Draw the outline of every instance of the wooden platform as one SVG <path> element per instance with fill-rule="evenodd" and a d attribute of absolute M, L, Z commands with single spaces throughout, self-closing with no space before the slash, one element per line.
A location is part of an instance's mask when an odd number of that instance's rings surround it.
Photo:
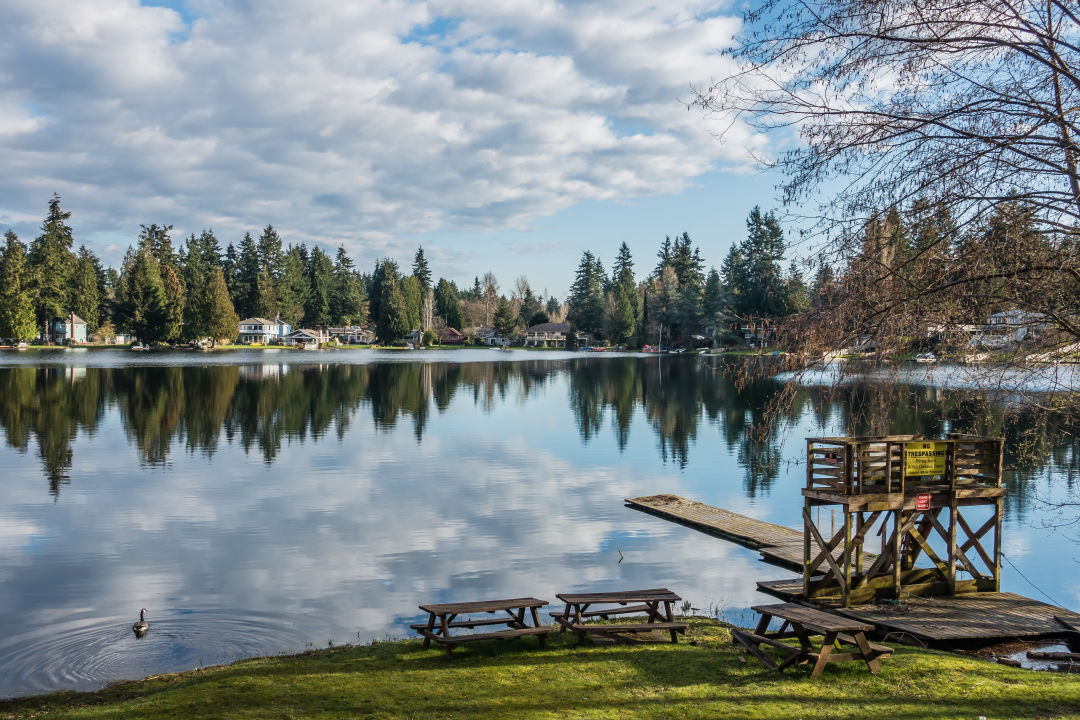
<path fill-rule="evenodd" d="M 759 520 L 670 494 L 625 499 L 628 506 L 730 541 L 755 549 L 798 543 L 800 548 L 802 544 L 802 531 Z M 802 567 L 801 550 L 797 567 Z"/>
<path fill-rule="evenodd" d="M 1071 624 L 1080 624 L 1080 614 L 1013 593 L 997 593 L 981 592 L 949 596 L 919 597 L 905 598 L 901 604 L 882 603 L 843 608 L 829 608 L 831 612 L 876 625 L 879 633 L 911 636 L 925 643 L 953 643 L 963 641 L 992 641 L 1016 638 L 1031 639 L 1069 633 Z M 802 579 L 758 581 L 758 590 L 790 602 L 802 602 Z"/>

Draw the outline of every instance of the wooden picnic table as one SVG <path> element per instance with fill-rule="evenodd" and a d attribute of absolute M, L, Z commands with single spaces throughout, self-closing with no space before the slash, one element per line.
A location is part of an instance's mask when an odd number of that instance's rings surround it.
<path fill-rule="evenodd" d="M 420 605 L 419 609 L 429 614 L 428 622 L 409 626 L 424 637 L 423 648 L 428 648 L 433 640 L 445 646 L 447 655 L 451 655 L 454 645 L 489 639 L 503 639 L 536 634 L 540 646 L 544 648 L 546 636 L 553 628 L 540 626 L 537 608 L 547 605 L 546 601 L 529 597 L 498 600 L 442 604 Z M 452 635 L 450 630 L 460 628 L 473 629 L 479 627 L 505 625 L 508 629 L 476 633 Z M 503 612 L 507 614 L 489 618 L 472 618 L 466 616 L 479 613 L 494 614 Z M 531 616 L 532 624 L 527 623 L 526 610 Z"/>
<path fill-rule="evenodd" d="M 880 668 L 877 658 L 886 657 L 893 652 L 892 648 L 867 641 L 865 633 L 874 630 L 873 625 L 794 603 L 782 603 L 752 607 L 762 615 L 755 631 L 751 633 L 735 629 L 731 630 L 733 638 L 767 666 L 780 671 L 788 667 L 813 660 L 814 664 L 811 677 L 819 677 L 828 663 L 863 659 L 872 673 L 878 673 Z M 760 649 L 763 643 L 778 649 L 788 656 L 778 665 Z M 768 632 L 768 627 L 773 617 L 783 621 L 778 631 Z M 853 652 L 838 653 L 833 651 L 837 643 L 852 646 Z M 798 638 L 801 647 L 795 647 L 780 641 L 792 637 Z M 810 638 L 817 635 L 824 636 L 820 647 L 815 648 Z"/>
<path fill-rule="evenodd" d="M 574 594 L 564 593 L 556 596 L 565 603 L 565 609 L 561 612 L 556 611 L 551 613 L 552 618 L 562 626 L 563 631 L 569 629 L 577 633 L 581 640 L 589 633 L 632 632 L 647 632 L 657 630 L 668 630 L 673 643 L 677 642 L 677 633 L 685 633 L 689 624 L 673 620 L 672 603 L 681 601 L 680 597 L 666 588 L 642 590 L 618 591 L 606 591 Z M 610 624 L 586 623 L 586 619 L 598 617 L 607 620 L 611 616 L 641 613 L 646 613 L 647 622 Z M 605 607 L 589 609 L 596 605 L 616 605 L 616 607 Z"/>

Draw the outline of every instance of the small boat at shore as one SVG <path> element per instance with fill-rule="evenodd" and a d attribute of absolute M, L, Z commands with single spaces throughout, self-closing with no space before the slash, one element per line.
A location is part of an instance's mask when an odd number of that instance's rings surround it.
<path fill-rule="evenodd" d="M 937 356 L 933 353 L 927 352 L 916 355 L 915 360 L 918 363 L 933 363 L 937 362 Z"/>

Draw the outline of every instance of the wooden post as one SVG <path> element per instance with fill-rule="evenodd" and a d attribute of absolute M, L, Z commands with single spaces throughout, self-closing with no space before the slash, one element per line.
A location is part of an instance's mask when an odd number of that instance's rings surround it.
<path fill-rule="evenodd" d="M 805 524 L 811 522 L 811 502 L 809 498 L 804 498 L 804 521 L 803 544 L 804 555 L 803 572 L 803 598 L 809 598 L 810 592 L 810 571 L 809 567 L 811 562 L 811 533 Z M 808 490 L 812 487 L 813 467 L 813 443 L 807 439 L 807 451 L 806 486 Z"/>
<path fill-rule="evenodd" d="M 955 493 L 950 493 L 950 514 L 949 525 L 947 529 L 948 535 L 948 581 L 951 594 L 955 595 L 957 588 L 957 536 L 958 512 L 957 499 Z"/>
<path fill-rule="evenodd" d="M 855 550 L 854 564 L 856 577 L 860 576 L 862 572 L 863 562 L 863 547 L 864 537 L 863 532 L 864 518 L 864 514 L 861 510 L 857 513 L 856 522 L 856 536 L 858 539 L 856 543 Z"/>
<path fill-rule="evenodd" d="M 892 542 L 893 579 L 894 593 L 894 598 L 898 601 L 900 600 L 901 586 L 901 528 L 903 521 L 903 508 L 893 511 L 894 523 Z"/>
<path fill-rule="evenodd" d="M 851 585 L 851 563 L 852 559 L 851 554 L 852 535 L 851 520 L 852 515 L 846 503 L 843 507 L 844 513 L 844 531 L 845 535 L 843 556 L 844 570 L 843 606 L 848 608 Z"/>

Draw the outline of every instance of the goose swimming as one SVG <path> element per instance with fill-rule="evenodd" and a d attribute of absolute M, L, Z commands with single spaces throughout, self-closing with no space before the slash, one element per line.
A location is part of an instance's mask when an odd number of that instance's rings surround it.
<path fill-rule="evenodd" d="M 140 619 L 132 625 L 132 629 L 137 637 L 141 637 L 145 635 L 149 627 L 148 622 L 145 621 L 145 615 L 147 611 L 146 607 L 140 610 Z"/>

